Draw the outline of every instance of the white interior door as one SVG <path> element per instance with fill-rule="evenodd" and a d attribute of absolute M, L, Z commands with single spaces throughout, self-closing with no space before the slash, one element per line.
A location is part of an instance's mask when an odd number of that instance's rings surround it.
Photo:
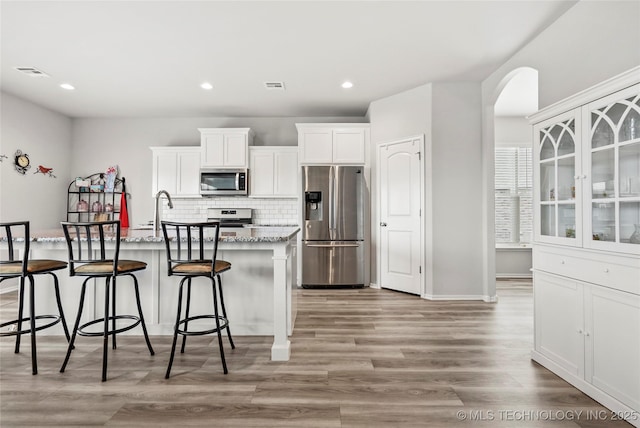
<path fill-rule="evenodd" d="M 422 140 L 417 138 L 379 146 L 380 186 L 380 222 L 379 226 L 380 248 L 380 287 L 421 295 L 422 290 L 421 284 L 422 236 L 421 219 L 423 174 L 421 158 L 424 144 Z"/>

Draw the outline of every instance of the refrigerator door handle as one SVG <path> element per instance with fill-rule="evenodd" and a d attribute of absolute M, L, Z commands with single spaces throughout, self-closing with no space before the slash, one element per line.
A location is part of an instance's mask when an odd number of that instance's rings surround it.
<path fill-rule="evenodd" d="M 350 248 L 359 247 L 359 245 L 357 244 L 304 244 L 308 247 L 323 248 Z"/>
<path fill-rule="evenodd" d="M 335 176 L 334 178 L 335 171 L 332 165 L 329 172 L 329 235 L 332 240 L 334 238 L 335 228 L 335 199 L 334 201 L 335 195 Z"/>

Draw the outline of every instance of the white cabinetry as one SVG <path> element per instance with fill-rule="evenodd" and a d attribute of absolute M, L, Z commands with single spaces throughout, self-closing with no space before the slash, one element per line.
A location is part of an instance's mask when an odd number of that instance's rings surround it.
<path fill-rule="evenodd" d="M 262 147 L 249 147 L 250 159 L 250 196 L 255 197 L 271 197 L 296 198 L 297 190 L 298 147 L 272 147 L 262 146 Z"/>
<path fill-rule="evenodd" d="M 298 131 L 299 158 L 300 164 L 366 164 L 366 154 L 369 138 L 369 124 L 296 124 Z"/>
<path fill-rule="evenodd" d="M 631 416 L 628 421 L 640 427 L 640 257 L 640 68 L 636 68 L 538 112 L 531 117 L 534 136 L 534 243 L 533 252 L 535 324 L 535 347 L 531 357 L 614 411 Z"/>
<path fill-rule="evenodd" d="M 542 364 L 548 359 L 551 365 L 561 369 L 561 374 L 570 374 L 569 382 L 573 378 L 600 390 L 629 408 L 640 411 L 640 321 L 640 296 L 537 271 L 534 275 L 535 282 L 536 351 L 543 357 Z"/>
<path fill-rule="evenodd" d="M 202 150 L 201 167 L 211 167 L 248 168 L 248 147 L 253 143 L 253 132 L 248 128 L 199 128 L 201 135 L 201 146 Z"/>
<path fill-rule="evenodd" d="M 199 188 L 199 174 L 200 166 L 201 148 L 197 146 L 189 147 L 169 147 L 151 147 L 153 163 L 152 176 L 152 195 L 154 196 L 160 190 L 167 190 L 172 197 L 200 197 Z"/>

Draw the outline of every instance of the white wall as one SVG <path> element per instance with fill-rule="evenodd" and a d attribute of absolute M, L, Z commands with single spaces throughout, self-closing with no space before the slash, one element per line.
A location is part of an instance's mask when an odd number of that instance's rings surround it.
<path fill-rule="evenodd" d="M 495 145 L 502 147 L 531 147 L 532 143 L 532 133 L 531 128 L 527 119 L 523 117 L 495 117 Z"/>
<path fill-rule="evenodd" d="M 433 293 L 435 297 L 449 296 L 478 298 L 483 295 L 481 282 L 483 253 L 482 240 L 482 170 L 480 161 L 481 155 L 481 98 L 480 83 L 441 83 L 433 84 L 432 108 L 433 192 Z"/>
<path fill-rule="evenodd" d="M 192 117 L 182 118 L 81 119 L 73 119 L 73 148 L 71 156 L 72 173 L 79 176 L 103 171 L 110 165 L 119 165 L 120 175 L 126 177 L 127 190 L 130 194 L 128 201 L 129 220 L 132 225 L 143 223 L 153 218 L 153 199 L 151 195 L 152 160 L 150 146 L 200 145 L 200 136 L 198 128 L 209 127 L 248 127 L 255 131 L 254 145 L 297 145 L 297 133 L 295 122 L 365 122 L 364 117 L 265 117 L 257 118 L 249 117 L 221 118 Z"/>
<path fill-rule="evenodd" d="M 481 156 L 481 125 L 480 104 L 481 100 L 480 83 L 430 83 L 429 84 L 371 103 L 368 114 L 371 125 L 372 147 L 374 154 L 379 144 L 421 134 L 425 135 L 425 143 L 432 145 L 432 157 L 429 161 L 432 169 L 432 199 L 425 202 L 433 214 L 431 227 L 434 235 L 427 237 L 427 252 L 432 258 L 433 263 L 431 271 L 425 273 L 432 276 L 432 288 L 425 293 L 432 298 L 483 298 L 481 282 L 477 280 L 482 276 L 482 225 L 481 184 L 482 172 L 479 160 Z M 377 213 L 377 187 L 372 191 L 373 205 L 372 213 Z M 372 233 L 377 232 L 378 219 L 374 217 Z"/>
<path fill-rule="evenodd" d="M 501 91 L 519 67 L 530 67 L 538 70 L 539 106 L 543 108 L 640 64 L 640 1 L 580 1 L 482 82 L 483 146 L 482 160 L 484 172 L 483 180 L 484 242 L 486 259 L 483 280 L 486 294 L 495 295 L 495 263 L 494 254 L 495 242 L 493 228 L 494 198 L 493 184 L 494 120 L 493 107 Z"/>
<path fill-rule="evenodd" d="M 6 93 L 0 91 L 1 113 L 0 153 L 9 157 L 0 164 L 0 222 L 30 220 L 32 230 L 59 227 L 59 222 L 66 219 L 66 194 L 71 175 L 69 154 L 71 150 L 71 120 L 65 116 Z M 30 156 L 31 167 L 23 176 L 14 169 L 14 153 L 19 149 Z M 56 179 L 42 174 L 35 174 L 39 165 L 52 168 Z"/>
<path fill-rule="evenodd" d="M 425 144 L 431 141 L 431 85 L 427 84 L 395 95 L 372 102 L 369 107 L 367 115 L 371 128 L 370 148 L 371 158 L 371 223 L 372 227 L 371 234 L 371 282 L 376 284 L 378 280 L 377 270 L 378 238 L 378 197 L 377 148 L 380 144 L 390 142 L 417 135 L 425 135 Z"/>

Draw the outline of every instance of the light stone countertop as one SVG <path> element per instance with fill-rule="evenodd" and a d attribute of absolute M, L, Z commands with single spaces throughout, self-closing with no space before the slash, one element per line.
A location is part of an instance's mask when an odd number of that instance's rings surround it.
<path fill-rule="evenodd" d="M 301 229 L 297 226 L 253 226 L 244 228 L 224 228 L 220 230 L 219 242 L 242 242 L 246 243 L 277 242 L 289 241 Z M 154 231 L 147 229 L 123 228 L 121 231 L 121 243 L 140 243 L 147 242 L 151 243 L 164 242 L 162 232 L 158 232 L 154 237 Z M 31 242 L 40 242 L 44 243 L 61 242 L 65 242 L 65 238 L 61 227 L 60 229 L 38 230 L 31 232 Z M 113 241 L 115 236 L 111 235 L 106 237 L 105 241 Z M 24 239 L 19 237 L 14 237 L 14 240 L 18 242 Z M 0 240 L 6 240 L 6 237 L 2 236 Z M 211 238 L 204 238 L 210 241 Z"/>

